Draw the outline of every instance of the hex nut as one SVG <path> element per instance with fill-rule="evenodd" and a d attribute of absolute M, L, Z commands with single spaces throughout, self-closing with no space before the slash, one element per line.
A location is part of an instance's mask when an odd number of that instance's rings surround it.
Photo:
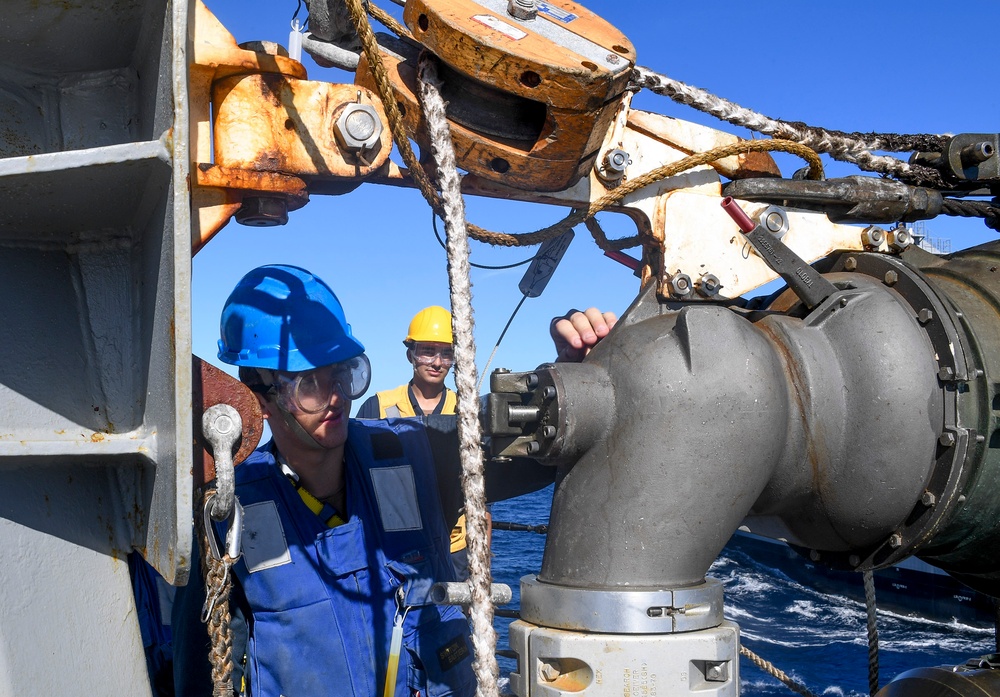
<path fill-rule="evenodd" d="M 885 273 L 884 278 L 884 284 L 891 286 L 896 284 L 898 280 L 898 276 L 897 272 L 893 270 L 890 270 Z"/>
<path fill-rule="evenodd" d="M 284 225 L 288 222 L 288 208 L 287 201 L 283 198 L 268 196 L 245 196 L 240 208 L 235 215 L 236 223 L 256 227 L 266 227 Z"/>
<path fill-rule="evenodd" d="M 728 661 L 720 661 L 718 662 L 710 661 L 706 662 L 705 675 L 706 682 L 725 682 L 729 679 L 728 670 Z"/>
<path fill-rule="evenodd" d="M 631 163 L 630 155 L 626 151 L 617 148 L 608 151 L 602 160 L 602 166 L 598 169 L 598 173 L 605 181 L 618 181 L 624 177 L 626 169 Z"/>
<path fill-rule="evenodd" d="M 859 555 L 850 555 L 848 559 L 848 564 L 853 567 L 859 566 L 861 562 Z"/>
<path fill-rule="evenodd" d="M 690 295 L 693 289 L 693 284 L 691 278 L 686 274 L 680 273 L 672 276 L 670 280 L 670 285 L 671 293 L 676 296 L 683 297 Z"/>
<path fill-rule="evenodd" d="M 539 673 L 542 679 L 547 682 L 553 682 L 560 677 L 561 673 L 558 668 L 549 663 L 545 662 L 540 665 Z"/>
<path fill-rule="evenodd" d="M 902 546 L 903 540 L 902 535 L 897 532 L 890 535 L 888 542 L 890 547 L 894 549 L 897 549 Z"/>
<path fill-rule="evenodd" d="M 333 128 L 336 139 L 341 148 L 351 153 L 359 153 L 373 149 L 379 142 L 383 129 L 382 123 L 375 108 L 369 104 L 351 103 L 344 107 L 337 119 Z"/>
<path fill-rule="evenodd" d="M 858 266 L 856 258 L 852 256 L 846 259 L 844 265 L 844 269 L 847 271 L 855 271 Z"/>
<path fill-rule="evenodd" d="M 703 273 L 696 285 L 697 292 L 704 297 L 709 298 L 714 297 L 718 295 L 722 287 L 720 279 L 712 273 Z"/>
<path fill-rule="evenodd" d="M 906 228 L 897 228 L 889 232 L 888 240 L 889 246 L 893 251 L 900 252 L 904 250 L 912 244 L 912 236 Z"/>
<path fill-rule="evenodd" d="M 557 431 L 556 427 L 551 425 L 547 425 L 542 428 L 542 434 L 544 438 L 552 439 L 556 435 Z"/>
<path fill-rule="evenodd" d="M 886 233 L 882 228 L 875 226 L 869 226 L 862 231 L 861 235 L 862 239 L 862 243 L 865 247 L 874 248 L 878 248 L 886 240 Z"/>
<path fill-rule="evenodd" d="M 924 506 L 931 507 L 936 504 L 936 495 L 932 492 L 928 491 L 924 491 L 921 497 L 921 502 Z"/>
<path fill-rule="evenodd" d="M 956 443 L 956 439 L 954 434 L 950 432 L 943 432 L 939 438 L 939 443 L 943 446 L 948 447 L 953 447 Z"/>
<path fill-rule="evenodd" d="M 515 19 L 524 20 L 534 20 L 537 16 L 537 3 L 533 0 L 509 0 L 507 10 L 509 15 Z"/>
<path fill-rule="evenodd" d="M 918 313 L 918 321 L 922 324 L 926 324 L 933 320 L 934 316 L 933 311 L 928 308 L 922 308 Z"/>

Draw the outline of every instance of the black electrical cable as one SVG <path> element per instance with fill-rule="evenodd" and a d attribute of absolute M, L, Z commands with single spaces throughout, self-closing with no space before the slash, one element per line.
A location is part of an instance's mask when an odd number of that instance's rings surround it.
<path fill-rule="evenodd" d="M 489 368 L 502 341 L 514 318 L 526 299 L 530 296 L 522 293 L 522 297 L 509 318 L 496 343 L 484 368 L 477 384 L 477 394 L 481 387 Z"/>
<path fill-rule="evenodd" d="M 516 263 L 505 265 L 494 266 L 477 264 L 470 261 L 469 263 L 471 267 L 487 270 L 503 270 L 513 268 L 527 264 L 534 260 L 534 256 Z M 447 249 L 444 241 L 441 237 L 437 225 L 437 216 L 432 211 L 432 223 L 434 234 L 442 249 Z"/>
<path fill-rule="evenodd" d="M 294 23 L 297 18 L 299 13 L 302 8 L 302 0 L 298 0 L 296 9 L 292 16 L 291 21 L 294 26 Z M 307 14 L 306 18 L 301 26 L 301 31 L 304 32 L 307 30 L 308 26 L 309 18 Z"/>

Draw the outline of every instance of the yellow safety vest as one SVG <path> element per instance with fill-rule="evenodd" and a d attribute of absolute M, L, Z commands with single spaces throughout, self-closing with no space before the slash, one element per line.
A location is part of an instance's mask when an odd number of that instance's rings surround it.
<path fill-rule="evenodd" d="M 409 398 L 409 382 L 396 388 L 377 393 L 379 405 L 379 418 L 416 417 L 415 412 Z M 457 404 L 456 393 L 446 388 L 445 401 L 440 413 L 448 415 L 455 414 Z"/>

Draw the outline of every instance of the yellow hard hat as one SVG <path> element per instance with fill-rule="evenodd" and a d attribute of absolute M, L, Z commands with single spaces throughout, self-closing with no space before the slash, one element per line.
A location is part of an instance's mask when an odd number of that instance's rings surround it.
<path fill-rule="evenodd" d="M 411 321 L 404 343 L 408 344 L 412 342 L 437 342 L 451 344 L 453 340 L 451 321 L 451 313 L 443 307 L 437 306 L 430 306 L 417 313 Z"/>

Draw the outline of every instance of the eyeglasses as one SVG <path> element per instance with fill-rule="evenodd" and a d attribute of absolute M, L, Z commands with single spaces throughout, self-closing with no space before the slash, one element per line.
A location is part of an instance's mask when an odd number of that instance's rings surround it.
<path fill-rule="evenodd" d="M 277 375 L 272 387 L 279 405 L 287 411 L 299 411 L 312 414 L 321 412 L 328 407 L 335 391 L 339 392 L 344 399 L 353 400 L 361 396 L 369 388 L 371 376 L 370 362 L 364 353 L 349 360 L 290 375 Z"/>
<path fill-rule="evenodd" d="M 431 365 L 437 361 L 446 366 L 450 366 L 454 364 L 455 360 L 454 351 L 451 347 L 443 347 L 430 344 L 417 344 L 413 346 L 412 351 L 415 361 L 421 365 Z"/>

